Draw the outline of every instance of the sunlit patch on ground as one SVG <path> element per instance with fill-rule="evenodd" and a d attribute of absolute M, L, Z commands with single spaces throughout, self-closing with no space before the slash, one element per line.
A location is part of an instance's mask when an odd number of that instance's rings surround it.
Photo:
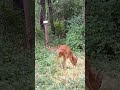
<path fill-rule="evenodd" d="M 57 72 L 56 72 L 54 76 L 55 80 L 55 82 L 59 82 L 57 81 L 62 82 L 66 82 L 67 83 L 71 80 L 76 80 L 77 82 L 77 80 L 85 78 L 85 60 L 83 56 L 81 60 L 81 58 L 78 59 L 77 66 L 73 66 L 70 62 L 69 59 L 67 60 L 66 65 L 66 69 L 63 70 L 61 65 L 61 67 L 59 67 L 59 68 Z"/>
<path fill-rule="evenodd" d="M 78 61 L 76 66 L 73 66 L 69 60 L 68 58 L 66 64 L 66 69 L 63 70 L 62 65 L 63 58 L 60 58 L 59 61 L 59 67 L 57 72 L 56 73 L 55 69 L 56 71 L 55 58 L 57 54 L 56 52 L 52 52 L 50 55 L 48 52 L 48 56 L 43 59 L 41 59 L 41 55 L 40 57 L 38 54 L 37 59 L 35 62 L 35 86 L 36 90 L 85 90 L 85 62 L 84 55 L 79 55 L 78 57 Z"/>

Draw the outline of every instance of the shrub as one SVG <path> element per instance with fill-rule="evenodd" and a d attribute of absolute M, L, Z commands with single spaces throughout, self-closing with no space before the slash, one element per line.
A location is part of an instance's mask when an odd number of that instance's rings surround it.
<path fill-rule="evenodd" d="M 63 20 L 59 21 L 58 18 L 54 23 L 55 28 L 55 32 L 57 36 L 62 37 L 62 35 L 66 34 L 65 33 L 64 25 L 64 21 Z"/>
<path fill-rule="evenodd" d="M 66 43 L 71 47 L 73 47 L 71 48 L 75 50 L 78 49 L 84 49 L 84 44 L 85 46 L 84 41 L 84 26 L 82 25 L 81 24 L 79 15 L 78 17 L 74 17 L 70 20 L 68 21 L 69 25 L 67 26 L 68 30 L 67 36 L 66 39 Z"/>

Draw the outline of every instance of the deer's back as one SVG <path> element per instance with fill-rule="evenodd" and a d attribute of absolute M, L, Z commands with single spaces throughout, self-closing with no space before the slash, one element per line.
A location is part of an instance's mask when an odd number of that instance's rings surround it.
<path fill-rule="evenodd" d="M 71 50 L 67 45 L 61 45 L 58 50 L 58 53 L 62 55 L 62 56 L 65 55 L 66 57 L 70 57 L 72 55 L 72 51 Z"/>

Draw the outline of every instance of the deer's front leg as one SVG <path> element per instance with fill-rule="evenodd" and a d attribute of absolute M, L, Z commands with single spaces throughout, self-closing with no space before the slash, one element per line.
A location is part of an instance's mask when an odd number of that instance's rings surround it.
<path fill-rule="evenodd" d="M 63 57 L 63 63 L 62 61 L 63 70 L 65 67 L 66 61 L 66 57 L 64 55 Z"/>

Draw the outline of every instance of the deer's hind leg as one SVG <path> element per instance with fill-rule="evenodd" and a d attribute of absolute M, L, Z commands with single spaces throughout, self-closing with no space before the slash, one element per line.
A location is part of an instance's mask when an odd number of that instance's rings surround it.
<path fill-rule="evenodd" d="M 58 69 L 58 63 L 59 59 L 61 56 L 60 52 L 56 58 L 56 72 Z"/>
<path fill-rule="evenodd" d="M 66 56 L 64 54 L 63 59 L 63 63 L 62 61 L 63 70 L 65 68 L 66 60 Z"/>
<path fill-rule="evenodd" d="M 69 58 L 69 59 L 72 64 L 73 65 L 74 65 L 73 58 L 72 54 Z"/>

